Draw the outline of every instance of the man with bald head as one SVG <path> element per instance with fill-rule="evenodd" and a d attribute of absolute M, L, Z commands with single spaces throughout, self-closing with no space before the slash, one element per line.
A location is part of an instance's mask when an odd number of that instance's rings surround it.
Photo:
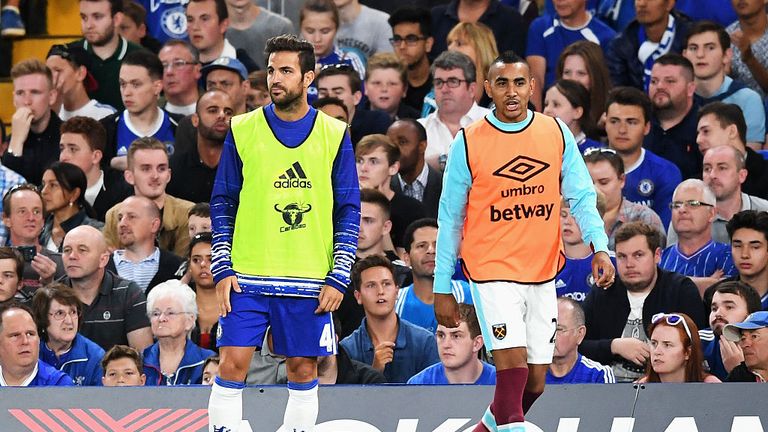
<path fill-rule="evenodd" d="M 442 189 L 442 173 L 425 163 L 425 153 L 427 145 L 427 132 L 423 125 L 414 119 L 403 118 L 393 123 L 387 130 L 387 136 L 400 148 L 400 168 L 398 174 L 392 177 L 390 186 L 395 193 L 403 193 L 422 202 L 427 217 L 436 218 L 440 196 Z"/>
<path fill-rule="evenodd" d="M 673 194 L 673 198 L 670 206 L 672 211 L 672 226 L 678 237 L 677 244 L 672 244 L 663 250 L 659 266 L 663 269 L 676 272 L 690 277 L 702 294 L 707 288 L 724 277 L 729 277 L 737 274 L 732 258 L 729 244 L 712 240 L 712 225 L 716 217 L 715 207 L 716 197 L 714 193 L 701 179 L 688 179 L 679 184 Z"/>
<path fill-rule="evenodd" d="M 176 279 L 175 274 L 183 260 L 179 256 L 157 247 L 155 243 L 161 224 L 161 212 L 153 201 L 145 197 L 132 196 L 125 199 L 119 207 L 117 215 L 118 238 L 121 248 L 114 251 L 108 269 L 114 271 L 123 279 L 134 281 L 146 295 L 153 286 L 171 279 Z"/>
<path fill-rule="evenodd" d="M 146 312 L 146 298 L 135 282 L 123 279 L 106 269 L 109 259 L 107 244 L 102 234 L 98 229 L 88 226 L 79 226 L 68 232 L 62 243 L 62 257 L 67 276 L 62 280 L 74 289 L 78 298 L 83 304 L 82 324 L 80 333 L 100 345 L 103 349 L 108 350 L 116 344 L 129 345 L 141 352 L 153 342 L 148 318 Z"/>

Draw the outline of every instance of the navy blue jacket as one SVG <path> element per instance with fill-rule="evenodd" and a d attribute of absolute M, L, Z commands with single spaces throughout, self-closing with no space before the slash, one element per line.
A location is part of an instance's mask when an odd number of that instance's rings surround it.
<path fill-rule="evenodd" d="M 103 374 L 101 364 L 101 360 L 105 352 L 99 345 L 89 339 L 78 333 L 75 338 L 72 346 L 69 351 L 57 358 L 54 352 L 47 347 L 46 343 L 41 340 L 40 345 L 40 359 L 55 368 L 66 373 L 77 386 L 101 386 Z"/>
<path fill-rule="evenodd" d="M 160 354 L 159 341 L 144 350 L 143 354 L 144 364 L 144 372 L 146 376 L 146 386 L 152 386 L 165 385 L 169 386 L 202 384 L 203 368 L 204 360 L 216 354 L 212 351 L 201 348 L 194 344 L 191 340 L 187 339 L 184 355 L 175 373 L 169 377 L 164 376 L 161 372 L 160 361 Z"/>

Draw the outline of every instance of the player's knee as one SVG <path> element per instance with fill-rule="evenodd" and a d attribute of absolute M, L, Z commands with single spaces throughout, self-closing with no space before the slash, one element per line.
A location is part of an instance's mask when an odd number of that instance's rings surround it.
<path fill-rule="evenodd" d="M 221 355 L 221 361 L 219 367 L 219 376 L 223 379 L 233 381 L 244 381 L 246 377 L 250 364 L 251 357 L 245 358 L 241 358 L 243 356 L 233 355 L 222 352 Z"/>
<path fill-rule="evenodd" d="M 299 382 L 307 382 L 311 381 L 317 377 L 317 359 L 300 357 L 301 358 L 289 358 L 286 363 L 286 372 L 290 381 Z"/>

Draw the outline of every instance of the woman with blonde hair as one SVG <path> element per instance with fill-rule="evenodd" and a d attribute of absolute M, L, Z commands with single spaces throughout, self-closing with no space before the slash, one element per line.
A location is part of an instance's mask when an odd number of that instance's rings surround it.
<path fill-rule="evenodd" d="M 557 78 L 577 81 L 589 90 L 590 96 L 590 117 L 595 124 L 600 124 L 600 119 L 604 112 L 608 94 L 612 87 L 610 76 L 602 50 L 600 46 L 592 42 L 584 40 L 573 43 L 564 49 L 560 55 L 556 71 Z"/>
<path fill-rule="evenodd" d="M 486 94 L 484 88 L 484 82 L 490 66 L 499 54 L 495 37 L 490 28 L 481 23 L 460 22 L 452 28 L 447 37 L 448 50 L 459 51 L 471 58 L 476 68 L 476 83 L 475 100 L 480 106 L 487 107 L 491 104 L 491 100 Z"/>

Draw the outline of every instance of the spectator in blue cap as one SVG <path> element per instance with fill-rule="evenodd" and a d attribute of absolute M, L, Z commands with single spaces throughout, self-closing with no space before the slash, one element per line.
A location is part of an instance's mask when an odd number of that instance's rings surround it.
<path fill-rule="evenodd" d="M 724 327 L 723 334 L 727 339 L 738 343 L 743 352 L 745 361 L 731 371 L 726 380 L 728 382 L 756 382 L 765 383 L 768 376 L 768 310 L 751 313 L 742 323 L 729 324 Z"/>

